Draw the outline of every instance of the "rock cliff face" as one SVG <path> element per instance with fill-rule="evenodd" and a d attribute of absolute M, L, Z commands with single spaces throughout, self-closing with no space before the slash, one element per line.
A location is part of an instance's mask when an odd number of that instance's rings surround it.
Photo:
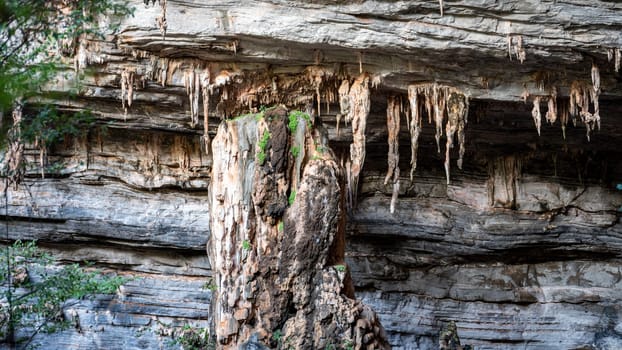
<path fill-rule="evenodd" d="M 375 310 L 393 349 L 436 349 L 440 330 L 454 320 L 462 342 L 483 349 L 622 349 L 622 227 L 619 210 L 622 197 L 615 187 L 622 179 L 622 88 L 620 66 L 622 4 L 614 1 L 393 1 L 281 0 L 216 2 L 163 0 L 149 6 L 135 0 L 136 12 L 115 35 L 81 42 L 67 60 L 86 80 L 77 98 L 54 94 L 49 100 L 65 111 L 91 109 L 99 122 L 83 136 L 51 147 L 42 180 L 38 151 L 30 148 L 26 153 L 32 166 L 23 186 L 8 191 L 10 239 L 36 239 L 67 261 L 92 260 L 101 266 L 137 276 L 114 297 L 83 302 L 68 316 L 78 320 L 74 329 L 40 339 L 46 349 L 151 349 L 166 346 L 184 324 L 204 326 L 216 318 L 219 342 L 232 348 L 244 342 L 278 346 L 275 330 L 291 335 L 296 327 L 304 327 L 319 338 L 292 337 L 295 348 L 326 348 L 335 324 L 352 326 L 361 315 L 373 319 L 347 288 L 351 276 L 355 296 Z M 295 162 L 290 148 L 268 147 L 264 167 L 252 167 L 228 148 L 258 158 L 262 133 L 252 133 L 263 128 L 275 135 L 286 126 L 258 122 L 254 116 L 222 122 L 276 104 L 309 113 L 318 130 L 299 151 L 315 150 Z M 217 192 L 228 185 L 244 188 L 246 180 L 264 184 L 255 192 L 225 199 Z M 327 309 L 306 301 L 327 293 L 349 305 L 350 309 Z M 333 240 L 340 226 L 346 240 L 313 251 L 309 236 Z M 293 203 L 297 216 L 287 214 L 292 188 L 302 188 Z M 48 89 L 65 93 L 71 85 L 70 77 Z M 301 263 L 315 264 L 311 274 L 296 270 Z M 329 320 L 324 329 L 312 330 L 314 320 Z M 287 295 L 287 284 L 295 284 L 300 295 Z M 256 291 L 274 289 L 274 293 L 254 299 Z M 336 316 L 355 310 L 343 323 Z M 280 244 L 282 255 L 266 252 Z M 223 170 L 227 161 L 241 170 Z M 328 157 L 314 155 L 319 146 Z M 347 267 L 348 277 L 334 265 Z M 233 301 L 223 308 L 222 297 Z M 214 218 L 225 220 L 217 227 Z"/>

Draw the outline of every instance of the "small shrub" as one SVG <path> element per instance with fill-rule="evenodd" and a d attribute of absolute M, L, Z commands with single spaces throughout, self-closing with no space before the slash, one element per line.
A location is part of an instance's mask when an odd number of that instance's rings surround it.
<path fill-rule="evenodd" d="M 339 272 L 345 272 L 347 268 L 346 267 L 345 265 L 341 264 L 337 265 L 335 265 L 334 268 Z"/>
<path fill-rule="evenodd" d="M 294 203 L 296 196 L 296 191 L 294 191 L 292 190 L 289 196 L 288 201 L 288 202 L 290 206 Z"/>
<path fill-rule="evenodd" d="M 266 158 L 266 150 L 267 144 L 270 138 L 270 134 L 266 129 L 263 134 L 258 144 L 259 150 L 256 156 L 258 161 L 260 165 L 264 165 Z"/>
<path fill-rule="evenodd" d="M 300 153 L 300 148 L 298 146 L 295 146 L 291 147 L 290 151 L 294 157 L 294 158 L 298 158 L 298 157 Z"/>
<path fill-rule="evenodd" d="M 277 228 L 279 232 L 283 232 L 284 226 L 283 220 L 282 222 L 281 220 L 278 224 L 278 227 Z"/>
<path fill-rule="evenodd" d="M 310 116 L 306 113 L 299 111 L 292 111 L 289 115 L 288 117 L 289 121 L 288 126 L 290 130 L 291 133 L 295 133 L 297 129 L 299 121 L 299 117 L 300 118 L 304 119 L 307 123 L 309 128 L 311 128 L 311 120 Z"/>
<path fill-rule="evenodd" d="M 248 240 L 244 240 L 242 243 L 242 248 L 246 251 L 250 250 L 252 247 L 251 243 Z"/>
<path fill-rule="evenodd" d="M 172 342 L 179 345 L 185 350 L 208 350 L 215 349 L 216 345 L 214 339 L 210 335 L 208 328 L 202 328 L 194 327 L 186 323 L 181 329 Z"/>

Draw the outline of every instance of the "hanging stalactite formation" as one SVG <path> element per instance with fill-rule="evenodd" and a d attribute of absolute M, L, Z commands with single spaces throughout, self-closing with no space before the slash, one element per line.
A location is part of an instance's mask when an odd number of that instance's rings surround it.
<path fill-rule="evenodd" d="M 191 126 L 194 127 L 198 124 L 199 110 L 199 92 L 201 91 L 200 82 L 201 80 L 199 74 L 194 67 L 192 67 L 184 72 L 184 84 L 189 100 L 191 120 Z"/>
<path fill-rule="evenodd" d="M 210 72 L 208 67 L 200 76 L 200 84 L 202 96 L 203 108 L 203 123 L 204 133 L 202 138 L 204 143 L 204 148 L 207 154 L 209 151 L 210 146 L 209 125 L 209 107 L 210 93 L 209 89 L 210 83 Z"/>
<path fill-rule="evenodd" d="M 458 166 L 461 168 L 465 151 L 465 135 L 464 135 L 468 112 L 468 97 L 462 92 L 452 87 L 437 85 L 439 84 L 420 84 L 409 86 L 408 91 L 411 114 L 409 129 L 411 136 L 411 182 L 413 178 L 417 163 L 418 140 L 421 133 L 422 115 L 424 107 L 430 122 L 434 121 L 436 131 L 435 136 L 438 151 L 440 154 L 440 139 L 442 135 L 443 126 L 445 128 L 447 137 L 446 159 L 445 164 L 447 181 L 449 184 L 450 174 L 449 168 L 450 150 L 453 145 L 453 136 L 457 131 L 460 149 L 459 154 Z M 444 124 L 446 112 L 448 116 L 447 124 Z"/>
<path fill-rule="evenodd" d="M 415 85 L 411 85 L 408 89 L 408 97 L 409 99 L 411 116 L 409 122 L 409 127 L 411 146 L 411 158 L 410 165 L 411 163 L 410 179 L 412 183 L 414 175 L 417 165 L 418 142 L 422 127 L 422 119 L 423 107 L 419 97 L 419 87 Z"/>
<path fill-rule="evenodd" d="M 370 78 L 368 74 L 363 73 L 354 81 L 349 90 L 349 112 L 346 116 L 345 121 L 351 123 L 352 128 L 353 140 L 350 149 L 350 166 L 348 198 L 349 208 L 353 208 L 357 196 L 358 182 L 365 158 L 366 152 L 365 148 L 366 138 L 365 134 L 366 128 L 366 124 L 370 109 L 370 90 L 369 86 Z"/>
<path fill-rule="evenodd" d="M 540 107 L 541 97 L 539 96 L 535 96 L 533 102 L 533 107 L 531 113 L 538 135 L 540 135 L 541 131 L 541 123 L 542 119 Z"/>
<path fill-rule="evenodd" d="M 513 56 L 518 60 L 519 60 L 521 64 L 525 61 L 526 57 L 526 53 L 525 49 L 523 45 L 523 39 L 522 35 L 508 35 L 507 42 L 508 54 L 511 61 Z"/>
<path fill-rule="evenodd" d="M 134 92 L 134 87 L 136 71 L 134 68 L 128 67 L 122 71 L 121 76 L 121 94 L 122 106 L 126 114 L 128 109 L 132 105 Z"/>
<path fill-rule="evenodd" d="M 574 118 L 579 117 L 582 122 L 586 125 L 586 135 L 589 141 L 592 131 L 596 128 L 600 128 L 599 95 L 599 91 L 596 90 L 594 85 L 581 81 L 573 81 L 570 88 L 569 115 Z"/>
<path fill-rule="evenodd" d="M 391 181 L 393 185 L 391 202 L 390 207 L 390 212 L 394 213 L 397 200 L 399 193 L 399 177 L 400 173 L 399 164 L 399 137 L 400 125 L 401 103 L 399 96 L 390 96 L 387 101 L 387 118 L 388 140 L 389 149 L 388 154 L 388 170 L 384 182 L 385 186 Z"/>

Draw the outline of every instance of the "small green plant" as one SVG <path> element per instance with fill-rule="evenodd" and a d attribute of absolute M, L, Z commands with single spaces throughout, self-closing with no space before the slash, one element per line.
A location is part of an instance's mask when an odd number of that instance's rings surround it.
<path fill-rule="evenodd" d="M 278 329 L 273 333 L 272 337 L 272 341 L 273 340 L 279 343 L 282 339 L 282 331 L 279 329 Z"/>
<path fill-rule="evenodd" d="M 291 147 L 290 151 L 294 157 L 294 158 L 298 158 L 298 157 L 300 153 L 300 147 L 296 146 L 292 146 L 294 147 Z"/>
<path fill-rule="evenodd" d="M 215 349 L 216 347 L 215 341 L 211 335 L 208 328 L 195 327 L 188 324 L 185 324 L 174 337 L 173 342 L 175 344 L 181 345 L 184 350 L 208 350 Z"/>
<path fill-rule="evenodd" d="M 211 280 L 205 283 L 202 288 L 206 290 L 210 290 L 211 292 L 215 292 L 217 289 L 217 285 L 213 282 L 215 281 Z"/>
<path fill-rule="evenodd" d="M 306 113 L 299 111 L 292 111 L 289 115 L 288 117 L 289 121 L 288 126 L 290 130 L 291 133 L 295 133 L 297 129 L 299 121 L 299 118 L 301 118 L 307 122 L 309 128 L 311 128 L 311 120 L 310 116 Z"/>
<path fill-rule="evenodd" d="M 266 159 L 266 150 L 267 144 L 270 138 L 270 134 L 266 129 L 262 135 L 262 136 L 258 143 L 259 150 L 256 155 L 258 161 L 260 165 L 263 165 Z"/>
<path fill-rule="evenodd" d="M 252 246 L 250 242 L 251 241 L 245 240 L 242 243 L 242 249 L 246 251 L 247 251 L 251 250 Z"/>
<path fill-rule="evenodd" d="M 294 202 L 296 198 L 296 191 L 292 190 L 289 196 L 288 201 L 289 205 L 291 206 Z"/>
<path fill-rule="evenodd" d="M 343 345 L 343 349 L 346 350 L 352 350 L 354 349 L 354 345 L 352 341 L 350 340 L 346 340 Z"/>
<path fill-rule="evenodd" d="M 49 173 L 59 175 L 61 172 L 65 167 L 65 164 L 62 162 L 55 162 L 47 166 L 49 167 L 47 167 L 46 171 Z"/>
<path fill-rule="evenodd" d="M 277 228 L 279 232 L 283 232 L 284 228 L 284 222 L 282 221 L 281 220 L 278 224 Z"/>
<path fill-rule="evenodd" d="M 346 267 L 346 266 L 342 264 L 337 264 L 339 265 L 335 265 L 334 268 L 339 272 L 345 272 L 347 268 Z"/>
<path fill-rule="evenodd" d="M 326 344 L 325 349 L 326 350 L 336 350 L 335 345 L 334 345 L 330 342 Z"/>

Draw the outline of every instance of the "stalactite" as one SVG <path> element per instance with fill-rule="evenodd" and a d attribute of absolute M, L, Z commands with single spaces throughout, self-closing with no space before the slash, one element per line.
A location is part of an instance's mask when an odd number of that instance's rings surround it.
<path fill-rule="evenodd" d="M 158 72 L 153 73 L 157 76 L 157 80 L 164 88 L 171 79 L 173 75 L 179 67 L 183 64 L 183 60 L 178 59 L 160 58 L 158 61 Z"/>
<path fill-rule="evenodd" d="M 194 127 L 198 124 L 199 94 L 200 89 L 201 91 L 200 82 L 200 77 L 198 72 L 193 67 L 184 72 L 184 85 L 189 99 L 191 119 L 191 126 Z"/>
<path fill-rule="evenodd" d="M 126 114 L 128 109 L 131 106 L 133 101 L 133 92 L 135 80 L 135 68 L 126 67 L 121 74 L 121 94 L 122 106 Z"/>
<path fill-rule="evenodd" d="M 601 85 L 599 68 L 593 62 L 591 72 L 591 76 L 593 88 L 597 96 L 598 94 L 599 96 L 601 89 Z"/>
<path fill-rule="evenodd" d="M 338 136 L 339 134 L 340 122 L 341 116 L 345 117 L 346 125 L 349 121 L 350 111 L 350 100 L 349 96 L 350 86 L 348 79 L 344 79 L 341 84 L 338 90 L 339 97 L 340 113 L 337 114 L 336 121 L 336 130 Z"/>
<path fill-rule="evenodd" d="M 419 88 L 415 85 L 410 85 L 408 88 L 408 97 L 409 99 L 411 116 L 409 124 L 409 128 L 411 139 L 411 158 L 410 165 L 411 163 L 410 179 L 412 183 L 417 164 L 418 141 L 422 128 L 422 107 L 419 98 Z"/>
<path fill-rule="evenodd" d="M 356 202 L 359 176 L 362 169 L 366 154 L 365 147 L 366 137 L 365 135 L 367 118 L 370 110 L 370 96 L 369 83 L 370 79 L 368 74 L 361 74 L 353 83 L 349 92 L 349 100 L 350 110 L 346 119 L 351 121 L 353 137 L 353 141 L 350 147 L 351 173 L 349 195 L 352 199 L 349 204 L 349 208 L 352 209 Z"/>
<path fill-rule="evenodd" d="M 464 155 L 466 150 L 465 141 L 465 133 L 466 125 L 468 121 L 469 103 L 469 96 L 464 95 L 465 108 L 462 119 L 459 123 L 457 133 L 459 145 L 459 157 L 457 163 L 458 169 L 462 170 Z"/>
<path fill-rule="evenodd" d="M 209 107 L 210 93 L 209 89 L 210 83 L 210 72 L 207 68 L 200 76 L 200 83 L 202 95 L 203 108 L 204 128 L 204 133 L 202 139 L 204 143 L 204 148 L 206 153 L 209 154 L 210 147 L 209 124 Z"/>
<path fill-rule="evenodd" d="M 526 52 L 523 45 L 523 39 L 521 35 L 509 35 L 507 38 L 508 54 L 511 61 L 513 55 L 519 60 L 521 64 L 525 61 L 526 57 Z"/>
<path fill-rule="evenodd" d="M 445 127 L 446 129 L 446 139 L 445 162 L 444 164 L 446 175 L 447 184 L 449 185 L 450 181 L 450 152 L 453 147 L 453 136 L 457 131 L 459 137 L 461 152 L 463 155 L 464 145 L 464 133 L 465 119 L 467 108 L 465 96 L 456 92 L 451 92 L 447 98 L 447 109 L 448 119 Z M 459 161 L 459 166 L 462 167 L 462 154 Z"/>
<path fill-rule="evenodd" d="M 552 124 L 556 122 L 558 112 L 557 109 L 557 88 L 553 87 L 547 102 L 547 112 L 545 116 L 546 119 L 549 124 Z"/>
<path fill-rule="evenodd" d="M 528 98 L 529 98 L 530 94 L 525 84 L 523 87 L 523 91 L 521 95 L 521 99 L 522 99 L 524 103 L 526 103 Z"/>
<path fill-rule="evenodd" d="M 589 85 L 587 82 L 573 81 L 570 88 L 570 92 L 569 113 L 573 118 L 580 117 L 582 122 L 586 125 L 586 133 L 588 140 L 590 140 L 590 136 L 595 127 L 600 128 L 599 101 L 599 93 L 594 85 Z M 590 104 L 593 108 L 593 114 L 590 110 Z"/>
<path fill-rule="evenodd" d="M 533 102 L 533 108 L 531 113 L 538 133 L 538 135 L 540 135 L 541 127 L 541 114 L 540 105 L 541 97 L 539 96 L 535 96 Z"/>
<path fill-rule="evenodd" d="M 400 120 L 400 112 L 401 106 L 400 99 L 396 96 L 390 96 L 387 101 L 387 118 L 388 140 L 389 149 L 388 154 L 388 170 L 384 183 L 386 186 L 391 179 L 393 184 L 392 197 L 390 207 L 390 212 L 394 213 L 397 200 L 399 193 L 399 175 L 400 171 L 399 166 L 399 142 Z"/>
<path fill-rule="evenodd" d="M 161 13 L 156 19 L 156 23 L 162 35 L 162 38 L 165 39 L 167 30 L 167 21 L 166 17 L 167 7 L 167 0 L 159 0 L 159 4 L 161 8 Z"/>
<path fill-rule="evenodd" d="M 567 105 L 562 103 L 559 107 L 559 112 L 560 120 L 562 131 L 563 138 L 565 141 L 566 137 L 566 128 L 569 118 L 569 114 L 568 107 Z"/>
<path fill-rule="evenodd" d="M 440 13 L 441 17 L 444 15 L 444 9 L 443 0 L 439 0 Z"/>
<path fill-rule="evenodd" d="M 363 62 L 363 57 L 362 52 L 360 52 L 358 53 L 359 69 L 359 74 L 363 74 L 363 65 L 362 60 Z"/>
<path fill-rule="evenodd" d="M 435 138 L 437 146 L 437 152 L 440 153 L 440 139 L 442 135 L 443 124 L 444 120 L 447 94 L 447 89 L 443 89 L 439 88 L 439 86 L 435 84 L 433 87 L 433 95 L 432 93 L 434 104 L 434 121 L 436 129 Z"/>
<path fill-rule="evenodd" d="M 621 60 L 622 53 L 621 55 L 621 50 L 620 48 L 616 48 L 614 52 L 614 66 L 615 72 L 619 72 L 621 64 L 622 58 Z"/>
<path fill-rule="evenodd" d="M 460 146 L 458 164 L 458 168 L 462 168 L 463 159 L 465 151 L 465 130 L 468 114 L 468 97 L 460 91 L 454 88 L 446 86 L 441 86 L 437 84 L 421 84 L 408 86 L 408 94 L 411 116 L 409 123 L 409 129 L 411 137 L 411 168 L 410 177 L 412 182 L 417 164 L 418 141 L 421 133 L 422 125 L 422 115 L 424 107 L 428 115 L 429 122 L 432 122 L 431 116 L 433 116 L 436 131 L 435 135 L 435 139 L 437 143 L 437 150 L 440 154 L 440 139 L 442 135 L 443 126 L 446 130 L 446 133 L 451 132 L 451 135 L 447 134 L 447 142 L 445 167 L 448 182 L 450 177 L 449 170 L 450 150 L 453 146 L 453 136 L 457 131 L 458 141 Z M 444 118 L 446 112 L 451 112 L 453 120 L 448 119 L 444 126 Z"/>
<path fill-rule="evenodd" d="M 317 107 L 317 116 L 319 117 L 321 113 L 321 96 L 320 92 L 323 86 L 324 82 L 328 80 L 333 77 L 334 73 L 333 71 L 320 66 L 311 66 L 306 68 L 305 74 L 309 82 L 315 90 Z"/>

